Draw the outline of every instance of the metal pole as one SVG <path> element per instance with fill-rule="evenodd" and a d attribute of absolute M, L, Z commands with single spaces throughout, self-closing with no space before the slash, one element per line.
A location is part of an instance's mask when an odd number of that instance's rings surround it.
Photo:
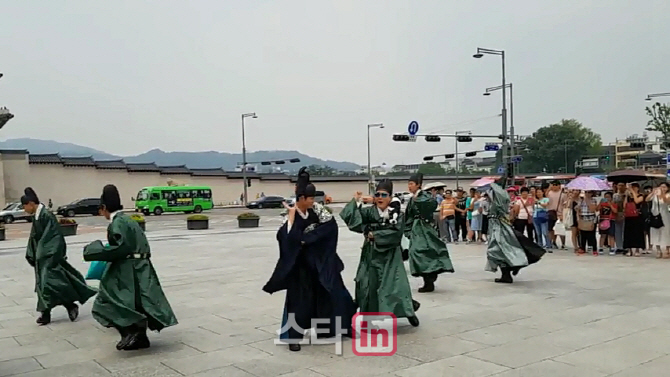
<path fill-rule="evenodd" d="M 459 184 L 459 160 L 458 155 L 459 157 L 458 150 L 458 137 L 457 137 L 453 140 L 455 140 L 455 162 L 456 168 L 455 166 L 456 172 L 456 187 L 458 190 Z M 455 133 L 458 134 L 458 132 Z"/>
<path fill-rule="evenodd" d="M 501 50 L 502 66 L 502 101 L 503 105 L 502 110 L 502 134 L 503 138 L 502 143 L 503 147 L 502 158 L 503 165 L 506 166 L 507 160 L 507 147 L 508 143 L 507 124 L 507 116 L 506 93 L 506 86 L 505 63 L 505 52 Z M 513 171 L 509 173 L 513 176 L 515 175 Z"/>
<path fill-rule="evenodd" d="M 511 137 L 510 144 L 510 149 L 512 156 L 516 156 L 515 143 L 514 117 L 513 108 L 513 84 L 511 83 L 509 84 L 510 92 L 510 139 Z"/>
<path fill-rule="evenodd" d="M 567 141 L 564 141 L 564 150 L 565 168 L 565 173 L 567 174 L 569 173 L 568 169 L 568 165 L 567 148 Z"/>
<path fill-rule="evenodd" d="M 368 125 L 367 128 L 367 155 L 368 153 L 367 160 L 368 182 L 368 194 L 371 194 L 372 179 L 371 168 L 371 162 L 370 141 L 370 125 Z"/>
<path fill-rule="evenodd" d="M 243 189 L 243 204 L 245 207 L 248 203 L 247 195 L 248 196 L 247 186 L 246 167 L 246 154 L 245 131 L 245 124 L 244 120 L 245 118 L 244 113 L 241 118 L 242 122 L 242 155 L 243 161 L 242 165 Z"/>

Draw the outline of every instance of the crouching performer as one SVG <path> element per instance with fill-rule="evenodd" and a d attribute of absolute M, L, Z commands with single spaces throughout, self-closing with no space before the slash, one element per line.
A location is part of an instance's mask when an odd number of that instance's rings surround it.
<path fill-rule="evenodd" d="M 67 262 L 67 254 L 66 243 L 57 219 L 39 200 L 33 189 L 29 187 L 24 190 L 21 202 L 25 211 L 33 216 L 30 235 L 27 248 L 26 257 L 27 261 L 35 269 L 35 291 L 37 295 L 37 311 L 41 313 L 36 323 L 40 325 L 48 325 L 51 320 L 51 310 L 60 304 L 66 308 L 70 320 L 75 321 L 80 313 L 76 302 L 83 304 L 90 298 L 96 294 L 95 290 L 87 285 L 82 274 Z"/>
<path fill-rule="evenodd" d="M 95 241 L 85 247 L 84 256 L 85 261 L 107 261 L 107 267 L 100 281 L 99 291 L 92 308 L 92 315 L 103 326 L 116 328 L 122 337 L 115 347 L 119 350 L 136 350 L 150 347 L 150 342 L 146 333 L 147 329 L 157 331 L 177 324 L 177 320 L 163 291 L 151 261 L 151 251 L 145 234 L 137 223 L 121 212 L 122 206 L 117 188 L 113 185 L 106 185 L 101 196 L 101 212 L 110 223 L 107 229 L 108 246 L 104 246 L 101 241 Z"/>
<path fill-rule="evenodd" d="M 363 208 L 360 200 L 363 193 L 357 192 L 354 198 L 342 211 L 340 215 L 351 231 L 364 234 L 365 239 L 355 280 L 356 284 L 355 297 L 361 313 L 386 312 L 392 313 L 398 318 L 407 318 L 412 326 L 419 326 L 419 320 L 415 313 L 420 304 L 412 299 L 411 288 L 403 262 L 401 242 L 403 235 L 404 222 L 402 213 L 398 214 L 397 221 L 394 221 L 394 210 L 389 206 L 393 192 L 393 183 L 389 180 L 382 180 L 377 186 L 373 206 Z"/>
<path fill-rule="evenodd" d="M 276 238 L 279 244 L 279 259 L 272 275 L 262 290 L 270 294 L 286 289 L 286 296 L 280 338 L 283 343 L 288 343 L 290 351 L 300 351 L 305 331 L 315 327 L 317 338 L 330 338 L 338 336 L 351 336 L 351 322 L 356 310 L 356 306 L 344 284 L 341 274 L 345 266 L 337 253 L 338 231 L 337 223 L 328 210 L 322 206 L 314 203 L 315 187 L 310 181 L 308 173 L 304 167 L 300 171 L 296 188 L 296 204 L 292 208 L 286 205 L 287 211 L 284 224 L 279 228 Z"/>

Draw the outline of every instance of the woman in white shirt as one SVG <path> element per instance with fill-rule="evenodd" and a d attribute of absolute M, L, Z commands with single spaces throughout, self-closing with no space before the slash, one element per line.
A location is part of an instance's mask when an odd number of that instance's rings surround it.
<path fill-rule="evenodd" d="M 651 245 L 656 245 L 657 258 L 670 258 L 670 211 L 668 207 L 670 203 L 670 195 L 669 191 L 670 187 L 668 183 L 663 182 L 659 187 L 654 190 L 647 196 L 646 200 L 651 202 L 651 210 L 649 220 Z"/>
<path fill-rule="evenodd" d="M 518 231 L 523 233 L 525 229 L 528 239 L 533 240 L 533 232 L 534 228 L 533 221 L 533 207 L 534 203 L 533 198 L 529 196 L 529 190 L 526 186 L 520 189 L 520 197 L 514 202 L 513 211 L 514 220 L 513 223 L 513 227 Z"/>

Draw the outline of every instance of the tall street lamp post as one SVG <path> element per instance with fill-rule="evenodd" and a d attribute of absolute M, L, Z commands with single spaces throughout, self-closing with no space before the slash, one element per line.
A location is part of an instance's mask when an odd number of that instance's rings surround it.
<path fill-rule="evenodd" d="M 513 104 L 513 85 L 514 84 L 510 83 L 505 86 L 505 89 L 509 88 L 510 94 L 510 150 L 511 156 L 516 156 L 515 152 L 515 131 L 514 127 Z M 498 86 L 492 87 L 486 89 L 483 95 L 490 96 L 491 92 L 498 91 L 496 90 L 501 90 L 504 86 Z M 512 176 L 516 173 L 512 172 Z"/>
<path fill-rule="evenodd" d="M 670 96 L 670 92 L 666 93 L 661 93 L 649 94 L 645 100 L 647 101 L 651 101 L 654 98 L 659 97 L 663 97 Z"/>
<path fill-rule="evenodd" d="M 384 125 L 381 123 L 374 124 L 367 124 L 367 162 L 368 184 L 368 193 L 371 194 L 372 190 L 373 181 L 371 167 L 371 157 L 370 136 L 370 132 L 371 128 L 384 128 Z"/>
<path fill-rule="evenodd" d="M 502 160 L 503 164 L 507 164 L 507 117 L 506 96 L 506 92 L 504 89 L 502 92 L 502 138 L 503 136 L 502 144 L 503 148 L 502 155 Z M 505 50 L 497 50 L 481 48 L 477 48 L 477 53 L 472 56 L 475 58 L 482 58 L 485 54 L 492 55 L 496 55 L 501 56 L 502 64 L 502 83 L 501 87 L 506 88 L 505 60 Z"/>
<path fill-rule="evenodd" d="M 244 185 L 243 198 L 243 203 L 245 206 L 248 204 L 247 179 L 246 175 L 247 169 L 246 153 L 245 130 L 245 118 L 250 117 L 256 119 L 257 117 L 256 113 L 246 113 L 241 115 L 242 129 L 242 154 L 243 160 L 242 165 L 243 187 Z"/>

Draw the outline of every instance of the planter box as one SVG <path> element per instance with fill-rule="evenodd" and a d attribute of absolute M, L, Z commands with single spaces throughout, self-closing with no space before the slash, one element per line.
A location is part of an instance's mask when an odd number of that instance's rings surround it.
<path fill-rule="evenodd" d="M 146 231 L 146 222 L 137 222 L 140 227 L 143 231 Z"/>
<path fill-rule="evenodd" d="M 259 226 L 259 224 L 260 218 L 247 218 L 243 219 L 238 219 L 238 227 L 241 228 L 254 228 Z"/>
<path fill-rule="evenodd" d="M 77 234 L 77 230 L 78 224 L 72 224 L 64 225 L 66 224 L 61 224 L 61 229 L 64 236 L 73 236 Z"/>
<path fill-rule="evenodd" d="M 6 228 L 0 228 L 0 241 L 2 241 L 6 240 Z"/>
<path fill-rule="evenodd" d="M 187 220 L 187 229 L 190 230 L 204 230 L 209 228 L 209 220 Z"/>

